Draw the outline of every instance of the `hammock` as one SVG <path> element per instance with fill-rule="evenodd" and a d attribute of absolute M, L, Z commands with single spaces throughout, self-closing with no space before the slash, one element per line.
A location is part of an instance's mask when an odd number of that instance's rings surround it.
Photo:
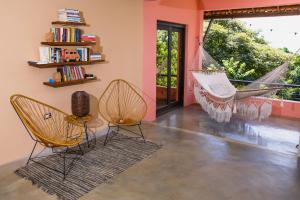
<path fill-rule="evenodd" d="M 207 71 L 209 70 L 193 71 L 192 74 L 196 81 L 194 88 L 195 99 L 209 115 L 212 118 L 219 122 L 229 122 L 234 112 L 245 118 L 253 120 L 256 119 L 261 120 L 269 117 L 272 112 L 272 102 L 268 99 L 249 98 L 255 96 L 261 96 L 269 94 L 283 88 L 279 87 L 260 88 L 263 86 L 277 82 L 288 71 L 288 61 L 283 64 L 264 76 L 245 87 L 241 90 L 238 90 L 231 84 L 224 71 L 220 70 Z M 202 48 L 202 62 L 207 66 L 221 66 Z"/>

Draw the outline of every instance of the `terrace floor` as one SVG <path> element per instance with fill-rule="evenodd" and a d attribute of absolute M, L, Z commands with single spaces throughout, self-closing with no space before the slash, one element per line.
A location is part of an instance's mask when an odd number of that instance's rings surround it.
<path fill-rule="evenodd" d="M 161 116 L 157 120 L 157 125 L 164 127 L 180 129 L 196 134 L 207 134 L 216 136 L 231 140 L 250 144 L 276 151 L 293 155 L 298 153 L 298 149 L 294 148 L 299 144 L 300 132 L 300 120 L 289 119 L 285 118 L 274 117 L 261 121 L 254 121 L 244 120 L 234 116 L 229 123 L 217 123 L 213 120 L 203 111 L 202 111 L 200 106 L 196 104 L 182 109 L 178 109 Z"/>
<path fill-rule="evenodd" d="M 206 200 L 242 200 L 263 200 L 267 199 L 278 200 L 286 199 L 293 200 L 298 200 L 300 196 L 300 160 L 293 154 L 282 153 L 226 140 L 219 137 L 214 137 L 209 134 L 201 134 L 215 129 L 215 135 L 222 132 L 218 124 L 209 121 L 196 105 L 177 110 L 160 117 L 156 122 L 143 124 L 144 132 L 148 139 L 163 145 L 161 149 L 150 157 L 137 164 L 115 177 L 110 183 L 101 185 L 80 199 L 134 200 L 193 200 L 197 199 Z M 0 168 L 0 199 L 11 200 L 25 199 L 36 200 L 56 199 L 48 195 L 34 186 L 28 181 L 21 179 L 12 172 L 16 165 L 9 165 Z M 284 121 L 275 118 L 267 122 L 267 128 Z M 281 123 L 282 127 L 293 127 L 295 122 L 286 121 L 286 123 Z"/>

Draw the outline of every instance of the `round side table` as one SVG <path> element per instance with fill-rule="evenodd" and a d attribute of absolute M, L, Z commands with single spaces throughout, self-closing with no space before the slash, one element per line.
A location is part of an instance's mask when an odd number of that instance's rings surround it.
<path fill-rule="evenodd" d="M 86 140 L 88 148 L 90 147 L 90 144 L 88 132 L 88 128 L 87 124 L 93 120 L 93 117 L 90 115 L 89 115 L 82 117 L 78 117 L 74 115 L 70 115 L 65 118 L 66 121 L 75 125 L 81 126 L 84 127 L 85 134 L 86 136 Z M 95 140 L 96 142 L 96 137 Z"/>

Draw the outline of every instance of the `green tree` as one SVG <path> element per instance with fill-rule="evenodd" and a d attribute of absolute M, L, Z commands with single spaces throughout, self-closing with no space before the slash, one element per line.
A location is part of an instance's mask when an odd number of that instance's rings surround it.
<path fill-rule="evenodd" d="M 291 59 L 294 55 L 282 49 L 272 48 L 258 32 L 253 31 L 245 26 L 240 20 L 216 20 L 212 26 L 210 31 L 207 36 L 207 40 L 204 47 L 213 58 L 219 63 L 223 64 L 227 73 L 231 77 L 238 78 L 242 80 L 256 80 L 287 60 Z M 238 68 L 242 67 L 242 69 Z"/>
<path fill-rule="evenodd" d="M 157 53 L 156 58 L 157 58 L 156 62 L 158 74 L 159 74 L 156 80 L 156 84 L 162 86 L 167 86 L 167 75 L 168 54 L 168 31 L 164 30 L 158 30 L 157 35 Z M 171 37 L 172 37 L 171 52 L 171 75 L 173 75 L 173 77 L 171 77 L 171 87 L 177 87 L 177 75 L 179 54 L 178 49 L 178 33 L 176 32 L 172 32 Z"/>

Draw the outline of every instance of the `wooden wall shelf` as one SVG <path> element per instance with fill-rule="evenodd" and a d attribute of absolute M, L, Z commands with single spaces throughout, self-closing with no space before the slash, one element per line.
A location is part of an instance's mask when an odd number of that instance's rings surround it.
<path fill-rule="evenodd" d="M 52 24 L 55 25 L 71 26 L 86 26 L 88 25 L 84 22 L 72 22 L 58 21 L 53 21 Z"/>
<path fill-rule="evenodd" d="M 66 66 L 72 65 L 70 66 L 86 65 L 99 64 L 103 63 L 107 63 L 107 61 L 103 60 L 96 60 L 92 61 L 87 61 L 71 62 L 55 63 L 42 64 L 38 64 L 37 62 L 32 61 L 28 61 L 28 64 L 33 67 L 42 68 L 40 69 L 47 68 L 55 68 L 64 66 L 68 65 Z"/>
<path fill-rule="evenodd" d="M 79 80 L 75 80 L 63 82 L 53 83 L 45 82 L 43 83 L 44 85 L 56 88 L 70 86 L 75 85 L 88 83 L 97 81 L 98 80 L 97 77 L 92 78 L 94 79 L 87 79 Z"/>
<path fill-rule="evenodd" d="M 28 61 L 29 66 L 30 66 L 42 69 L 51 68 L 58 68 L 66 66 L 74 66 L 98 64 L 107 63 L 104 59 L 102 60 L 78 61 L 79 62 L 67 62 L 55 63 L 39 64 L 38 62 L 32 61 Z M 44 85 L 55 88 L 88 83 L 93 82 L 98 80 L 96 76 L 92 79 L 72 80 L 71 81 L 59 82 L 55 83 L 43 82 Z M 85 41 L 81 42 L 41 42 L 41 45 L 46 45 L 51 47 L 66 46 L 88 46 L 85 48 L 88 48 L 96 44 L 96 42 L 90 41 Z M 52 25 L 58 25 L 55 27 L 67 26 L 71 27 L 82 26 L 90 26 L 83 22 L 78 22 L 58 21 L 52 21 Z M 87 55 L 88 59 L 90 58 L 90 55 Z M 61 70 L 56 70 L 59 71 Z M 74 73 L 73 76 L 74 78 Z"/>
<path fill-rule="evenodd" d="M 41 42 L 42 45 L 55 46 L 91 46 L 97 44 L 94 42 L 84 41 L 86 42 Z"/>

